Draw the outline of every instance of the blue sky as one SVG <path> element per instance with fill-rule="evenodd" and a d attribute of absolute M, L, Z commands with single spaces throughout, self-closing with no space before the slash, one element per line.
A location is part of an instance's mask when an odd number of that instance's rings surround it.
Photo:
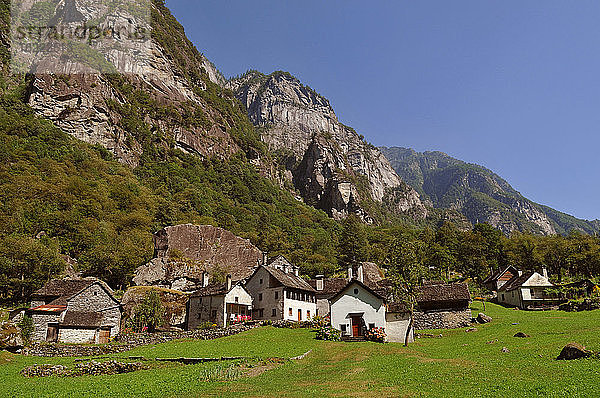
<path fill-rule="evenodd" d="M 419 151 L 439 150 L 466 161 L 481 164 L 497 172 L 528 198 L 582 218 L 600 218 L 600 164 L 598 157 L 600 146 L 600 2 L 581 0 L 574 2 L 545 0 L 461 1 L 405 1 L 305 0 L 301 1 L 167 0 L 167 5 L 185 28 L 189 38 L 228 78 L 254 68 L 268 74 L 276 69 L 289 71 L 329 99 L 341 121 L 353 127 L 376 145 L 411 147 Z"/>

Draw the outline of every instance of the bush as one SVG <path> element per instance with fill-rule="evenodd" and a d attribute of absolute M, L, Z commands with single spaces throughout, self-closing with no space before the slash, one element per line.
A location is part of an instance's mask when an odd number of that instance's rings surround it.
<path fill-rule="evenodd" d="M 201 323 L 197 326 L 198 331 L 199 330 L 202 330 L 215 329 L 218 327 L 216 323 L 210 321 L 206 321 Z"/>
<path fill-rule="evenodd" d="M 379 328 L 375 327 L 367 331 L 365 335 L 366 340 L 375 342 L 384 343 L 387 336 L 385 332 L 384 328 Z"/>
<path fill-rule="evenodd" d="M 318 330 L 316 335 L 316 339 L 320 340 L 329 341 L 341 341 L 341 331 L 334 328 L 330 326 L 325 326 Z"/>
<path fill-rule="evenodd" d="M 165 312 L 165 309 L 157 292 L 151 290 L 145 297 L 139 305 L 135 308 L 133 316 L 129 322 L 129 326 L 136 332 L 145 332 L 147 331 L 152 332 L 156 331 L 156 328 L 162 326 Z"/>
<path fill-rule="evenodd" d="M 21 336 L 23 340 L 24 344 L 29 344 L 34 331 L 34 326 L 32 317 L 28 315 L 24 315 L 23 317 L 17 324 L 21 331 Z"/>

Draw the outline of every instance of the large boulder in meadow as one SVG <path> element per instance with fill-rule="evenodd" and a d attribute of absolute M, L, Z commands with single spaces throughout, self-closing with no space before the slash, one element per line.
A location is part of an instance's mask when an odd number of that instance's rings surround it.
<path fill-rule="evenodd" d="M 19 327 L 12 322 L 5 321 L 0 323 L 0 349 L 15 351 L 23 347 L 24 343 L 21 336 L 21 331 Z"/>
<path fill-rule="evenodd" d="M 593 353 L 580 344 L 576 343 L 568 343 L 562 350 L 560 354 L 557 358 L 557 360 L 572 360 L 592 357 Z"/>
<path fill-rule="evenodd" d="M 482 324 L 488 323 L 492 321 L 492 319 L 491 317 L 486 315 L 483 313 L 479 313 L 477 317 L 477 322 L 478 322 Z"/>

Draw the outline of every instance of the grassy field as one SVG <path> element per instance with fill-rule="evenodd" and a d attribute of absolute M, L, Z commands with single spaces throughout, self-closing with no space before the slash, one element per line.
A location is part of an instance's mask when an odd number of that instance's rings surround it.
<path fill-rule="evenodd" d="M 270 396 L 285 397 L 308 396 L 342 397 L 346 396 L 482 397 L 512 396 L 517 397 L 595 397 L 600 395 L 600 360 L 556 361 L 555 358 L 566 343 L 576 340 L 594 351 L 600 351 L 600 311 L 581 313 L 515 311 L 488 304 L 486 312 L 495 319 L 491 324 L 478 326 L 474 333 L 463 330 L 441 331 L 443 338 L 421 339 L 407 348 L 397 344 L 355 343 L 338 343 L 315 341 L 313 331 L 261 328 L 239 335 L 212 341 L 179 341 L 139 348 L 128 353 L 113 355 L 118 359 L 126 359 L 128 355 L 140 355 L 148 358 L 169 357 L 247 356 L 260 358 L 281 357 L 288 358 L 313 350 L 305 359 L 266 367 L 262 365 L 246 371 L 235 381 L 202 381 L 211 368 L 224 365 L 207 364 L 193 365 L 153 364 L 151 369 L 123 375 L 28 379 L 19 375 L 21 368 L 36 363 L 74 364 L 74 358 L 54 359 L 26 357 L 4 353 L 0 354 L 0 397 L 117 397 Z M 518 330 L 530 334 L 532 338 L 522 339 L 512 337 Z M 481 304 L 475 304 L 473 308 L 476 314 Z M 509 348 L 509 353 L 502 353 L 503 347 Z"/>

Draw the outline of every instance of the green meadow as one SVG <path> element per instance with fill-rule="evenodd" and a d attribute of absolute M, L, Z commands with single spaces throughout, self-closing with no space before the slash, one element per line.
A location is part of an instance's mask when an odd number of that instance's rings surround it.
<path fill-rule="evenodd" d="M 595 397 L 600 396 L 600 360 L 556 361 L 556 357 L 567 342 L 576 341 L 595 351 L 600 351 L 600 311 L 577 313 L 516 311 L 487 303 L 486 313 L 495 318 L 491 324 L 477 326 L 477 331 L 468 332 L 464 329 L 435 331 L 443 337 L 419 339 L 408 347 L 398 344 L 321 342 L 314 339 L 314 332 L 307 330 L 276 329 L 271 327 L 259 328 L 239 335 L 212 341 L 178 341 L 140 348 L 109 357 L 125 361 L 131 356 L 143 356 L 147 358 L 241 356 L 252 358 L 246 361 L 189 365 L 148 361 L 150 369 L 122 375 L 102 376 L 27 378 L 20 375 L 21 369 L 35 363 L 74 365 L 75 358 L 37 358 L 4 353 L 0 354 L 0 397 L 191 397 L 198 396 L 343 397 L 347 396 L 408 397 Z M 310 351 L 303 360 L 273 361 L 268 358 L 289 358 Z M 514 338 L 514 334 L 520 331 L 529 334 L 530 338 Z M 473 305 L 474 314 L 481 311 L 480 302 Z M 510 352 L 501 352 L 505 346 Z"/>

